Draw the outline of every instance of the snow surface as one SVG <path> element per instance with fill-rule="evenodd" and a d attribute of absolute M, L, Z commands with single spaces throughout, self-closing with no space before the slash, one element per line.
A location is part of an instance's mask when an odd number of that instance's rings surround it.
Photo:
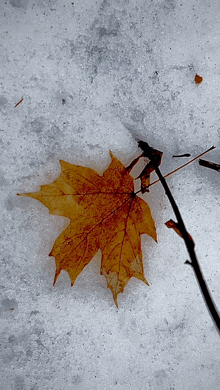
<path fill-rule="evenodd" d="M 52 216 L 42 204 L 32 199 L 17 197 L 18 192 L 37 191 L 40 185 L 52 182 L 60 173 L 59 159 L 103 171 L 110 162 L 109 149 L 126 165 L 139 153 L 135 139 L 138 137 L 164 153 L 161 171 L 165 174 L 189 159 L 172 159 L 173 154 L 189 153 L 194 157 L 214 144 L 218 148 L 205 156 L 208 160 L 219 163 L 220 76 L 220 9 L 218 0 L 96 0 L 0 0 L 0 80 L 1 210 L 0 334 L 1 376 L 0 390 L 128 390 L 220 390 L 219 336 L 207 310 L 191 268 L 183 263 L 189 257 L 182 240 L 163 224 L 174 216 L 160 184 L 154 185 L 144 197 L 151 207 L 158 231 L 158 245 L 148 237 L 143 237 L 143 247 L 145 274 L 150 286 L 132 278 L 125 290 L 118 298 L 119 308 L 115 307 L 110 290 L 106 288 L 105 278 L 99 275 L 100 254 L 87 266 L 71 289 L 68 275 L 64 271 L 53 288 L 55 262 L 48 255 L 57 236 L 69 224 L 65 218 Z M 168 179 L 168 183 L 179 206 L 187 227 L 195 242 L 198 258 L 216 304 L 220 308 L 219 278 L 220 274 L 220 233 L 219 174 L 201 166 L 196 162 Z M 197 86 L 194 82 L 195 73 L 203 77 L 203 82 Z M 23 98 L 19 106 L 14 106 Z"/>

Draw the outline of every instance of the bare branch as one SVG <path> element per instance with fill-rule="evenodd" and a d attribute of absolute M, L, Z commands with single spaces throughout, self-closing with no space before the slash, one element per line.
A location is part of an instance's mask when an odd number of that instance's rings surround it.
<path fill-rule="evenodd" d="M 165 179 L 161 173 L 158 167 L 157 162 L 154 158 L 152 152 L 152 148 L 146 143 L 141 140 L 138 144 L 144 152 L 147 157 L 151 160 L 154 165 L 156 172 L 168 198 L 170 202 L 177 219 L 178 223 L 178 228 L 183 238 L 191 260 L 191 262 L 187 261 L 186 263 L 191 265 L 193 269 L 205 301 L 209 310 L 211 316 L 219 332 L 220 332 L 220 319 L 219 314 L 210 294 L 198 262 L 195 252 L 194 247 L 195 245 L 191 237 L 187 231 L 178 207 L 168 186 Z M 213 146 L 209 151 L 214 148 Z"/>

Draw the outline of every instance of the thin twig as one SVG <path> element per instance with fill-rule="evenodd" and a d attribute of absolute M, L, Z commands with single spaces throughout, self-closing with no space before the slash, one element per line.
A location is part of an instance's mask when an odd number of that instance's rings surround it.
<path fill-rule="evenodd" d="M 17 103 L 16 102 L 15 108 L 22 103 L 24 99 L 23 100 L 23 96 L 20 101 Z"/>
<path fill-rule="evenodd" d="M 195 253 L 194 246 L 195 246 L 194 242 L 190 239 L 190 235 L 187 231 L 181 215 L 177 205 L 163 175 L 161 173 L 157 165 L 157 163 L 152 155 L 152 150 L 147 143 L 143 143 L 141 140 L 141 147 L 144 152 L 148 154 L 148 158 L 152 161 L 155 167 L 155 172 L 156 172 L 168 198 L 170 202 L 177 219 L 178 223 L 178 227 L 181 233 L 183 238 L 191 260 L 190 263 L 188 260 L 186 263 L 191 265 L 193 269 L 205 301 L 209 310 L 211 316 L 219 332 L 220 332 L 220 318 L 216 307 L 213 301 L 210 293 L 207 286 L 201 270 Z M 214 149 L 213 148 L 208 150 Z"/>

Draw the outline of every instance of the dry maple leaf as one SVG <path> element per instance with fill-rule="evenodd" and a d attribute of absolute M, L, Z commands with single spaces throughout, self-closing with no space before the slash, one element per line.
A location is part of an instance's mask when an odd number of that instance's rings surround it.
<path fill-rule="evenodd" d="M 112 291 L 115 303 L 117 306 L 117 295 L 122 292 L 131 277 L 135 277 L 148 284 L 144 276 L 141 247 L 141 234 L 149 234 L 156 242 L 156 229 L 148 204 L 134 193 L 133 179 L 122 163 L 111 154 L 112 161 L 102 176 L 97 173 L 92 169 L 70 164 L 61 160 L 61 174 L 53 183 L 41 186 L 40 192 L 21 194 L 41 201 L 48 208 L 51 214 L 67 217 L 70 219 L 70 224 L 61 234 L 54 243 L 53 248 L 49 255 L 55 257 L 56 264 L 55 283 L 61 271 L 67 271 L 73 285 L 77 277 L 83 269 L 92 259 L 98 250 L 101 249 L 102 256 L 100 273 L 106 277 L 107 285 Z"/>

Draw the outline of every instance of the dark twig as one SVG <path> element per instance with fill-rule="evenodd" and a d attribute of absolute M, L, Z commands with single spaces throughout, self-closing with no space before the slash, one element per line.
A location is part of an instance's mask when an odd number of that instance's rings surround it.
<path fill-rule="evenodd" d="M 200 165 L 206 167 L 217 171 L 220 172 L 220 164 L 218 164 L 211 162 L 201 159 L 200 158 L 199 163 Z"/>
<path fill-rule="evenodd" d="M 177 219 L 178 223 L 178 227 L 181 234 L 183 238 L 190 257 L 191 261 L 187 261 L 186 264 L 190 264 L 192 266 L 205 301 L 215 324 L 220 333 L 220 318 L 216 307 L 212 299 L 201 270 L 196 256 L 194 248 L 195 244 L 190 238 L 191 237 L 187 231 L 178 207 L 168 186 L 165 179 L 158 168 L 156 160 L 155 161 L 152 151 L 155 150 L 146 143 L 142 141 L 138 142 L 140 148 L 144 151 L 145 155 L 151 160 L 154 165 L 156 172 L 168 198 L 170 202 Z"/>
<path fill-rule="evenodd" d="M 185 157 L 189 157 L 192 155 L 188 153 L 184 153 L 186 154 L 176 155 L 171 156 L 174 158 Z"/>

